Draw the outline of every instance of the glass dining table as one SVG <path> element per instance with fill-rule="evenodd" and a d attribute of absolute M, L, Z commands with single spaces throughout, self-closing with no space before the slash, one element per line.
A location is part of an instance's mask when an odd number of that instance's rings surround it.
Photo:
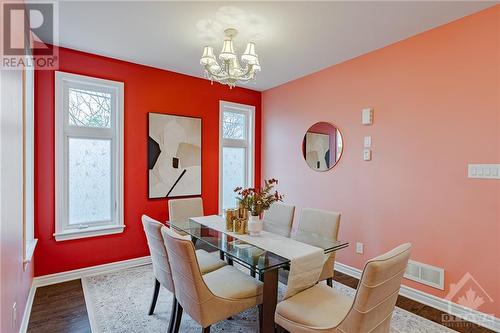
<path fill-rule="evenodd" d="M 208 250 L 219 251 L 221 259 L 225 260 L 230 264 L 237 263 L 244 267 L 248 268 L 253 277 L 258 274 L 259 278 L 263 283 L 263 289 L 262 318 L 259 318 L 260 330 L 261 333 L 274 333 L 274 315 L 277 303 L 278 295 L 278 273 L 279 269 L 289 269 L 291 260 L 256 246 L 239 238 L 237 234 L 221 231 L 208 226 L 204 225 L 193 218 L 181 223 L 170 223 L 170 226 L 177 231 L 190 236 L 195 245 L 200 246 Z M 348 247 L 349 243 L 345 241 L 336 241 L 315 233 L 298 230 L 292 234 L 291 238 L 299 242 L 305 243 L 323 249 L 326 254 Z"/>

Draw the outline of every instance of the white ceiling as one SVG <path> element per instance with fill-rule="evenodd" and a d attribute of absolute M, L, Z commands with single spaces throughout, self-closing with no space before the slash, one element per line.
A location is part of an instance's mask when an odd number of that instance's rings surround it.
<path fill-rule="evenodd" d="M 249 39 L 255 40 L 262 67 L 262 71 L 255 80 L 244 86 L 256 90 L 265 90 L 387 45 L 496 4 L 492 2 L 470 1 L 437 1 L 339 2 L 174 2 L 157 1 L 153 2 L 125 1 L 99 2 L 93 1 L 59 1 L 59 38 L 58 45 L 199 77 L 204 76 L 199 62 L 203 45 L 210 44 L 219 52 L 223 38 L 223 29 L 230 27 L 236 27 L 240 32 L 235 41 L 239 53 Z M 40 36 L 45 40 L 51 42 L 47 36 Z"/>

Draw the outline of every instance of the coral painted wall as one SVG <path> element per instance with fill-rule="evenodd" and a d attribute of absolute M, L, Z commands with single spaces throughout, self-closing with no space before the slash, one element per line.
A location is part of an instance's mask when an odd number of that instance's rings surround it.
<path fill-rule="evenodd" d="M 166 220 L 168 216 L 166 199 L 148 200 L 147 187 L 147 112 L 154 112 L 202 117 L 202 195 L 206 214 L 215 214 L 218 209 L 218 176 L 219 161 L 218 148 L 219 100 L 228 101 L 256 106 L 256 147 L 255 176 L 256 182 L 260 183 L 260 144 L 261 92 L 238 88 L 233 89 L 217 84 L 211 85 L 209 81 L 180 74 L 63 48 L 59 48 L 60 71 L 125 82 L 125 114 L 124 127 L 125 153 L 124 178 L 125 231 L 120 234 L 58 242 L 54 238 L 54 143 L 54 71 L 37 71 L 35 79 L 35 123 L 36 161 L 35 188 L 37 195 L 35 201 L 36 236 L 38 244 L 35 254 L 36 262 L 34 274 L 38 276 L 149 255 L 139 216 L 145 213 L 159 220 Z"/>
<path fill-rule="evenodd" d="M 404 284 L 443 298 L 448 294 L 450 284 L 457 282 L 469 271 L 494 301 L 486 298 L 479 311 L 500 315 L 500 180 L 467 179 L 467 163 L 500 163 L 500 49 L 500 6 L 496 6 L 389 46 L 264 92 L 262 130 L 262 177 L 277 177 L 280 181 L 280 190 L 286 194 L 287 201 L 300 207 L 315 207 L 342 212 L 340 237 L 351 242 L 350 248 L 339 252 L 337 261 L 361 269 L 365 261 L 403 242 L 413 242 L 412 259 L 444 268 L 446 290 L 442 291 L 406 280 Z M 309 126 L 319 121 L 332 122 L 338 126 L 344 137 L 344 154 L 338 165 L 330 172 L 315 172 L 306 165 L 301 153 L 302 139 Z M 363 136 L 372 135 L 373 161 L 365 162 L 362 157 Z M 366 126 L 361 125 L 361 110 L 365 107 L 374 107 L 374 125 Z M 362 256 L 355 253 L 355 242 L 364 242 L 365 252 Z"/>

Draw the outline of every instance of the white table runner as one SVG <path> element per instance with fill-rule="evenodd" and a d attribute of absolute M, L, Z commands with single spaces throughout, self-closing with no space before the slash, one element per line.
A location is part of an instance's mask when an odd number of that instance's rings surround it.
<path fill-rule="evenodd" d="M 225 220 L 221 216 L 215 215 L 200 217 L 191 218 L 196 222 L 244 241 L 248 243 L 288 259 L 291 261 L 286 293 L 285 294 L 285 299 L 316 284 L 319 278 L 325 262 L 329 256 L 325 254 L 323 249 L 300 242 L 293 239 L 274 234 L 263 230 L 260 236 L 256 236 L 242 235 L 231 232 L 225 231 Z"/>

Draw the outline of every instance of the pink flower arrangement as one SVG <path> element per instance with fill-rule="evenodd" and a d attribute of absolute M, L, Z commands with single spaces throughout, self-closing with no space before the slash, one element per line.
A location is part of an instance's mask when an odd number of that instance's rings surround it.
<path fill-rule="evenodd" d="M 280 194 L 275 189 L 273 192 L 274 186 L 278 184 L 278 180 L 273 178 L 264 181 L 265 185 L 263 188 L 246 188 L 238 187 L 233 190 L 240 196 L 237 198 L 242 206 L 249 211 L 252 216 L 260 216 L 264 211 L 269 209 L 272 204 L 279 201 L 283 201 L 284 196 Z"/>

